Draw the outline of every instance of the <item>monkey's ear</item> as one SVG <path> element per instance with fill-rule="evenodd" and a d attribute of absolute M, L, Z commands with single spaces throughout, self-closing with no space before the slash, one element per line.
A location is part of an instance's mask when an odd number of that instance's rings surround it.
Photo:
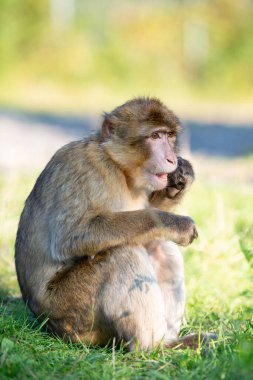
<path fill-rule="evenodd" d="M 103 139 L 107 139 L 111 137 L 114 133 L 114 127 L 111 120 L 110 121 L 109 115 L 105 114 L 104 116 L 104 120 L 102 126 L 101 134 Z"/>

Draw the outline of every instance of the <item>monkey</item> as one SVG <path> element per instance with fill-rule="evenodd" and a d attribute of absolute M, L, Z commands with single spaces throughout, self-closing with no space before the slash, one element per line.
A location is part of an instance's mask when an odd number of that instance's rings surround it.
<path fill-rule="evenodd" d="M 115 338 L 117 342 L 123 342 L 129 351 L 139 348 L 149 350 L 160 345 L 167 347 L 195 347 L 199 339 L 197 335 L 177 339 L 184 314 L 185 296 L 183 258 L 177 245 L 188 246 L 198 235 L 194 221 L 189 217 L 170 212 L 181 200 L 193 181 L 194 175 L 191 164 L 177 155 L 177 141 L 181 126 L 180 119 L 157 98 L 141 97 L 130 100 L 104 116 L 101 128 L 97 134 L 65 145 L 56 152 L 38 178 L 26 202 L 20 218 L 15 245 L 15 261 L 18 280 L 23 298 L 37 318 L 47 317 L 47 330 L 67 341 L 82 342 L 102 347 Z"/>

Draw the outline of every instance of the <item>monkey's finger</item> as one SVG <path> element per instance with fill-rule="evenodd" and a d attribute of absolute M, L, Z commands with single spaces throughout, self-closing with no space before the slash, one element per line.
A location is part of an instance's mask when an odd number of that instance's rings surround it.
<path fill-rule="evenodd" d="M 190 240 L 189 244 L 191 244 L 192 243 L 194 239 L 198 238 L 198 233 L 196 228 L 194 225 L 193 230 L 193 232 L 191 237 Z"/>
<path fill-rule="evenodd" d="M 198 232 L 195 226 L 194 227 L 194 231 L 193 236 L 194 234 L 194 239 L 198 238 Z"/>
<path fill-rule="evenodd" d="M 183 164 L 183 160 L 184 160 L 182 157 L 178 156 L 177 159 L 178 162 L 178 166 L 181 166 Z"/>

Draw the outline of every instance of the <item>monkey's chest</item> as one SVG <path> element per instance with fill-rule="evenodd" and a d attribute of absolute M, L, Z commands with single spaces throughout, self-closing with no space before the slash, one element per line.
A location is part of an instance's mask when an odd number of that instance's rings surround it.
<path fill-rule="evenodd" d="M 118 211 L 132 211 L 141 210 L 147 207 L 147 202 L 146 198 L 142 196 L 143 197 L 134 198 L 130 198 L 130 197 L 123 200 L 121 207 L 121 210 Z"/>

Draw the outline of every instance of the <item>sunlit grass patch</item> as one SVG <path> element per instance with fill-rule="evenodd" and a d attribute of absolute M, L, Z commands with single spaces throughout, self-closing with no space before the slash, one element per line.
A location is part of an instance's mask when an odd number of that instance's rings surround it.
<path fill-rule="evenodd" d="M 133 379 L 243 379 L 247 380 L 251 378 L 253 369 L 253 328 L 252 281 L 253 277 L 251 265 L 253 198 L 252 186 L 238 183 L 229 185 L 225 184 L 213 184 L 206 181 L 197 181 L 186 198 L 179 212 L 191 215 L 196 222 L 200 237 L 189 247 L 184 250 L 187 291 L 187 322 L 180 334 L 205 331 L 214 332 L 218 335 L 218 344 L 206 355 L 200 352 L 189 351 L 155 350 L 151 352 L 127 353 L 121 348 L 94 348 L 80 344 L 65 343 L 47 334 L 39 323 L 27 309 L 20 297 L 16 279 L 14 263 L 14 242 L 19 216 L 25 200 L 35 181 L 36 174 L 20 175 L 1 175 L 0 180 L 0 195 L 1 199 L 0 224 L 0 375 L 1 379 L 15 378 L 20 379 Z"/>

